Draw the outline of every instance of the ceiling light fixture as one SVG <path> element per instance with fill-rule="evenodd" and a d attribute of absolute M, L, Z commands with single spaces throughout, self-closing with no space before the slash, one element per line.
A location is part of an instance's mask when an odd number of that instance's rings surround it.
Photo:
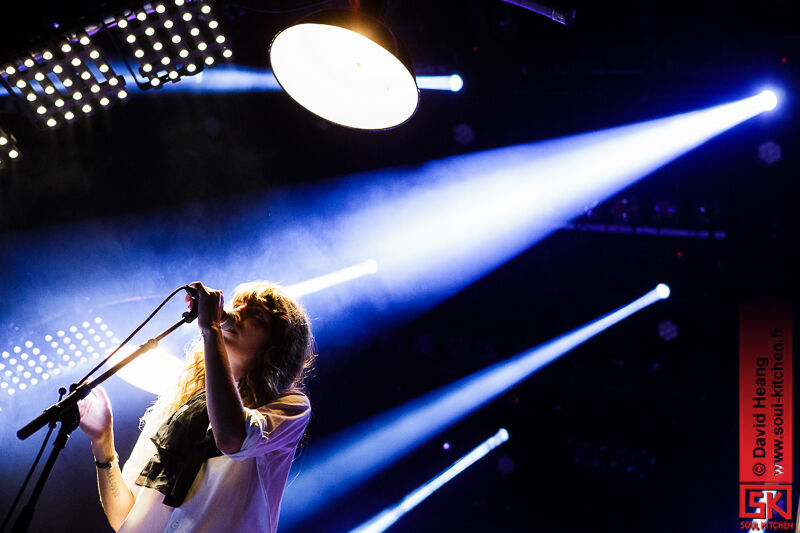
<path fill-rule="evenodd" d="M 400 43 L 391 30 L 379 21 L 355 9 L 322 11 L 311 15 L 276 35 L 269 47 L 269 56 L 273 72 L 281 87 L 298 103 L 313 113 L 329 121 L 351 128 L 377 130 L 395 127 L 407 121 L 417 111 L 419 92 L 411 64 Z"/>

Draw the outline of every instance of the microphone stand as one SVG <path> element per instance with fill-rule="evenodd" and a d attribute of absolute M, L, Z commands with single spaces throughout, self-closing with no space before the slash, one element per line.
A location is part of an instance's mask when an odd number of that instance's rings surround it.
<path fill-rule="evenodd" d="M 18 516 L 12 528 L 11 533 L 24 533 L 28 531 L 35 510 L 35 506 L 58 456 L 66 445 L 72 431 L 78 427 L 80 420 L 78 401 L 88 396 L 92 389 L 105 381 L 140 355 L 158 346 L 158 342 L 182 325 L 190 323 L 197 317 L 196 305 L 193 310 L 183 313 L 182 319 L 171 326 L 156 337 L 149 340 L 142 345 L 138 349 L 109 369 L 96 379 L 79 385 L 72 384 L 68 395 L 49 407 L 40 415 L 17 431 L 17 437 L 21 440 L 26 439 L 45 425 L 60 422 L 60 429 L 53 444 L 53 448 L 27 503 Z"/>

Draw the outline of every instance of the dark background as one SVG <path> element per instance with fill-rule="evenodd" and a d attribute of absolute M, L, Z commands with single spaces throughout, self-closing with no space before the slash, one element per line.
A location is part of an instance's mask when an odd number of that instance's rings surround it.
<path fill-rule="evenodd" d="M 339 531 L 359 524 L 447 466 L 502 425 L 512 439 L 450 483 L 394 526 L 397 531 L 735 531 L 737 523 L 738 411 L 738 314 L 741 301 L 793 299 L 795 287 L 794 241 L 798 142 L 795 123 L 798 54 L 797 5 L 787 2 L 576 2 L 578 21 L 568 29 L 517 7 L 493 0 L 427 2 L 388 2 L 386 20 L 404 42 L 420 75 L 460 73 L 466 83 L 461 93 L 422 92 L 419 110 L 409 123 L 386 132 L 361 132 L 330 125 L 308 114 L 282 93 L 189 96 L 162 94 L 142 96 L 57 132 L 36 130 L 9 97 L 0 98 L 0 125 L 17 136 L 24 157 L 0 174 L 0 232 L 7 238 L 97 218 L 166 211 L 354 172 L 427 161 L 433 158 L 605 128 L 696 109 L 749 96 L 769 84 L 785 92 L 779 108 L 723 134 L 586 213 L 580 222 L 723 231 L 725 239 L 643 236 L 563 229 L 430 311 L 399 327 L 380 328 L 354 344 L 322 351 L 310 391 L 315 410 L 306 447 L 360 421 L 567 331 L 638 297 L 660 281 L 670 283 L 674 296 L 617 325 L 544 369 L 394 465 L 319 517 L 312 517 L 298 531 Z M 73 441 L 42 498 L 39 531 L 99 531 L 105 522 L 92 485 L 93 470 Z M 265 67 L 268 42 L 278 30 L 309 11 L 270 15 L 253 11 L 299 8 L 303 2 L 217 3 L 237 64 Z M 5 3 L 0 10 L 0 50 L 9 57 L 49 34 L 52 21 L 67 25 L 116 6 L 83 1 L 54 4 Z M 4 481 L 0 511 L 6 510 L 25 471 L 22 465 L 1 463 Z M 783 158 L 770 164 L 759 159 L 759 146 L 768 140 L 780 145 Z M 667 320 L 677 326 L 677 339 L 662 340 L 657 327 Z M 136 434 L 121 434 L 118 447 L 124 457 Z M 672 205 L 671 216 L 658 215 L 657 206 Z M 469 143 L 455 133 L 472 131 Z"/>

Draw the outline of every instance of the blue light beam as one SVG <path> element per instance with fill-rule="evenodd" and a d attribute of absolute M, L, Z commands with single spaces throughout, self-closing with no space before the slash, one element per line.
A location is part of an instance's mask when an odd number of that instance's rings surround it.
<path fill-rule="evenodd" d="M 194 75 L 184 76 L 176 82 L 165 82 L 160 88 L 143 90 L 138 88 L 134 76 L 124 63 L 112 63 L 112 69 L 124 77 L 126 84 L 126 89 L 133 94 L 158 94 L 163 92 L 192 93 L 230 93 L 253 92 L 278 92 L 282 90 L 271 70 L 237 65 L 221 65 L 212 69 L 204 70 Z M 438 76 L 417 76 L 417 84 L 420 89 L 459 92 L 463 86 L 463 80 L 458 74 Z M 0 96 L 8 95 L 7 90 L 0 85 Z M 66 90 L 57 80 L 54 85 L 60 90 Z"/>
<path fill-rule="evenodd" d="M 318 228 L 316 250 L 352 257 L 368 254 L 380 263 L 383 294 L 369 294 L 379 306 L 398 311 L 412 306 L 420 309 L 435 304 L 485 275 L 581 214 L 587 206 L 606 199 L 715 136 L 771 107 L 773 100 L 764 94 L 708 109 L 565 138 L 486 151 L 429 162 L 414 169 L 381 172 L 340 181 L 322 193 L 331 204 L 316 203 L 320 212 L 308 226 Z M 287 208 L 285 217 L 293 215 Z"/>
<path fill-rule="evenodd" d="M 144 353 L 118 372 L 118 377 L 132 385 L 140 389 L 159 395 L 168 391 L 177 381 L 178 375 L 185 365 L 183 359 L 177 357 L 164 350 L 158 348 Z M 322 291 L 328 288 L 372 274 L 376 273 L 378 269 L 377 263 L 371 259 L 361 263 L 321 276 L 310 279 L 284 288 L 286 292 L 296 298 Z M 122 349 L 106 363 L 109 369 L 135 351 L 140 346 L 134 345 Z M 4 383 L 0 380 L 0 386 Z"/>
<path fill-rule="evenodd" d="M 165 84 L 161 90 L 173 92 L 194 92 L 198 93 L 215 92 L 265 92 L 282 91 L 271 70 L 246 67 L 233 65 L 218 67 L 212 70 L 206 70 L 194 76 L 183 77 L 178 83 Z M 432 90 L 442 90 L 454 92 L 460 91 L 463 86 L 463 80 L 458 74 L 447 76 L 420 76 L 416 78 L 419 89 Z M 132 84 L 133 80 L 127 70 L 116 70 L 125 74 L 127 83 Z"/>
<path fill-rule="evenodd" d="M 179 244 L 153 245 L 163 241 L 163 226 L 174 224 L 170 216 L 140 218 L 135 234 L 124 219 L 114 224 L 92 223 L 45 233 L 38 239 L 30 235 L 4 239 L 12 253 L 0 254 L 0 266 L 6 274 L 0 281 L 0 290 L 13 291 L 20 305 L 0 311 L 18 323 L 36 308 L 27 303 L 46 300 L 55 308 L 73 306 L 76 296 L 95 301 L 129 294 L 132 285 L 139 294 L 157 293 L 190 279 L 214 280 L 217 287 L 247 279 L 278 279 L 287 272 L 298 280 L 371 258 L 381 266 L 370 282 L 346 289 L 331 289 L 306 301 L 311 316 L 326 316 L 316 338 L 333 344 L 349 342 L 378 328 L 410 319 L 466 287 L 579 216 L 586 207 L 602 201 L 711 138 L 775 105 L 775 96 L 765 93 L 711 108 L 590 133 L 455 156 L 408 167 L 368 172 L 280 190 L 222 207 L 213 236 L 187 225 L 181 230 Z M 217 254 L 212 261 L 186 260 L 197 255 L 192 243 L 200 237 Z M 77 273 L 92 272 L 91 283 Z M 146 257 L 147 261 L 131 261 L 136 254 Z M 57 295 L 52 294 L 52 286 L 64 287 Z M 28 282 L 35 271 L 37 284 Z"/>
<path fill-rule="evenodd" d="M 509 436 L 507 430 L 501 428 L 496 434 L 485 441 L 434 478 L 407 495 L 401 502 L 385 510 L 375 517 L 350 532 L 351 533 L 381 533 L 387 529 L 403 516 L 449 481 L 497 447 L 508 440 Z"/>
<path fill-rule="evenodd" d="M 777 94 L 773 91 L 767 88 L 758 95 L 761 99 L 763 103 L 764 110 L 769 111 L 774 109 L 778 106 L 779 100 Z"/>
<path fill-rule="evenodd" d="M 416 78 L 417 84 L 420 89 L 441 90 L 445 91 L 458 92 L 464 87 L 463 79 L 457 73 L 449 76 L 417 76 Z"/>
<path fill-rule="evenodd" d="M 375 274 L 378 270 L 378 266 L 375 260 L 370 259 L 361 263 L 337 271 L 323 276 L 316 277 L 306 281 L 289 286 L 285 288 L 286 292 L 296 298 L 300 298 L 308 294 L 315 293 L 330 287 L 371 274 Z"/>
<path fill-rule="evenodd" d="M 660 283 L 656 288 L 632 302 L 587 324 L 506 361 L 496 364 L 367 421 L 358 426 L 315 446 L 315 450 L 305 460 L 304 472 L 287 488 L 287 494 L 283 501 L 282 520 L 287 527 L 307 518 L 416 447 L 528 377 L 541 368 L 613 325 L 656 302 L 669 297 L 669 287 Z"/>

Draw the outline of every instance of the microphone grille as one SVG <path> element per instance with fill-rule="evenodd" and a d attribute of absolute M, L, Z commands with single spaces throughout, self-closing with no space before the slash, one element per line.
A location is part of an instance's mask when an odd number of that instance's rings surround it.
<path fill-rule="evenodd" d="M 224 330 L 229 330 L 233 328 L 236 324 L 237 320 L 237 313 L 234 311 L 225 311 L 222 321 L 220 323 L 221 328 Z"/>

